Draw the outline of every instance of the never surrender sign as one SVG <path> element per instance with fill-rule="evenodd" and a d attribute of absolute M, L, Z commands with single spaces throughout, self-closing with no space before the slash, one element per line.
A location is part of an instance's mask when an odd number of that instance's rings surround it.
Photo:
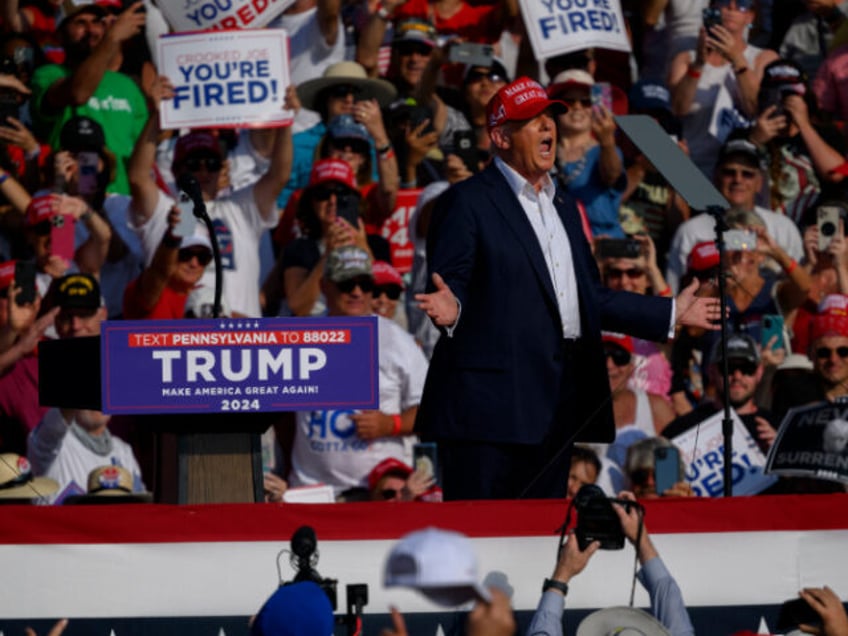
<path fill-rule="evenodd" d="M 102 410 L 106 413 L 199 413 L 245 411 L 252 412 L 334 408 L 377 409 L 379 401 L 378 381 L 377 322 L 375 317 L 179 320 L 173 321 L 106 321 L 101 332 Z"/>

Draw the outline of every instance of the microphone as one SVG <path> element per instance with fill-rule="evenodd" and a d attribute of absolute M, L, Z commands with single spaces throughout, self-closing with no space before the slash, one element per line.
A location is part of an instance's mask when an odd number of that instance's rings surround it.
<path fill-rule="evenodd" d="M 181 191 L 185 193 L 193 202 L 193 212 L 196 217 L 202 219 L 205 206 L 200 185 L 196 177 L 190 172 L 183 172 L 177 176 L 177 185 Z"/>
<path fill-rule="evenodd" d="M 309 560 L 311 556 L 315 551 L 317 546 L 317 538 L 314 529 L 309 526 L 301 526 L 296 530 L 291 539 L 291 551 L 300 559 Z"/>

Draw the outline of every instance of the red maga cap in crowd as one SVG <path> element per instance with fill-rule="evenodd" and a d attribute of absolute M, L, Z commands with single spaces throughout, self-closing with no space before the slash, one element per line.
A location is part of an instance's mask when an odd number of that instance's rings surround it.
<path fill-rule="evenodd" d="M 718 249 L 713 241 L 705 241 L 696 244 L 690 252 L 688 259 L 688 269 L 691 271 L 705 271 L 717 267 L 720 263 L 720 259 Z"/>
<path fill-rule="evenodd" d="M 390 263 L 383 261 L 375 261 L 373 264 L 373 273 L 375 284 L 380 285 L 395 284 L 402 288 L 404 287 L 402 276 L 400 274 Z"/>
<path fill-rule="evenodd" d="M 52 217 L 56 215 L 55 207 L 55 200 L 52 193 L 48 193 L 33 197 L 27 208 L 26 215 L 28 225 L 36 225 L 44 221 L 49 221 Z"/>
<path fill-rule="evenodd" d="M 810 342 L 829 336 L 848 336 L 848 296 L 837 294 L 832 294 L 825 297 L 819 305 L 819 313 L 810 320 Z"/>
<path fill-rule="evenodd" d="M 310 188 L 324 183 L 333 182 L 339 183 L 355 191 L 358 191 L 354 173 L 352 168 L 346 161 L 339 159 L 324 159 L 315 163 L 311 172 L 308 187 Z"/>
<path fill-rule="evenodd" d="M 616 345 L 632 354 L 634 350 L 634 345 L 631 336 L 620 333 L 605 331 L 602 334 L 602 341 L 605 343 L 610 343 Z"/>
<path fill-rule="evenodd" d="M 223 154 L 220 141 L 216 136 L 206 131 L 193 131 L 188 134 L 179 137 L 175 145 L 172 166 L 178 166 L 184 162 L 190 154 L 200 152 L 207 152 L 223 159 Z"/>
<path fill-rule="evenodd" d="M 381 480 L 386 476 L 392 474 L 397 475 L 404 479 L 413 473 L 412 468 L 403 462 L 395 458 L 389 457 L 378 463 L 371 471 L 368 476 L 368 483 L 370 491 L 375 489 Z"/>
<path fill-rule="evenodd" d="M 0 263 L 0 291 L 4 291 L 11 285 L 14 280 L 15 272 L 16 260 L 12 260 Z"/>
<path fill-rule="evenodd" d="M 549 99 L 545 89 L 537 82 L 527 77 L 522 77 L 498 90 L 487 105 L 487 125 L 489 131 L 508 121 L 521 121 L 533 118 L 552 106 L 560 112 L 567 112 L 568 106 L 561 101 Z"/>

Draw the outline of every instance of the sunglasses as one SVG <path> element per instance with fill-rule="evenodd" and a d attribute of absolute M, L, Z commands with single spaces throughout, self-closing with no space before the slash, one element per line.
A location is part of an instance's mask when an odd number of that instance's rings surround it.
<path fill-rule="evenodd" d="M 844 359 L 848 357 L 848 346 L 841 346 L 834 349 L 827 347 L 821 347 L 817 348 L 815 352 L 816 358 L 821 359 L 830 359 L 833 353 L 836 352 L 839 357 Z"/>
<path fill-rule="evenodd" d="M 212 254 L 209 250 L 201 248 L 199 249 L 188 248 L 179 250 L 178 255 L 178 262 L 189 262 L 192 258 L 196 258 L 199 264 L 204 267 L 210 263 L 212 259 Z"/>
<path fill-rule="evenodd" d="M 49 220 L 40 222 L 31 226 L 31 231 L 38 236 L 47 236 L 51 234 L 52 227 L 53 227 L 52 223 Z"/>
<path fill-rule="evenodd" d="M 328 201 L 334 194 L 338 200 L 349 195 L 350 191 L 345 187 L 338 185 L 320 185 L 315 188 L 312 193 L 313 199 L 317 201 Z"/>
<path fill-rule="evenodd" d="M 327 91 L 328 96 L 332 98 L 342 99 L 350 95 L 356 97 L 362 93 L 362 89 L 351 84 L 337 84 L 328 88 Z"/>
<path fill-rule="evenodd" d="M 380 495 L 383 500 L 391 500 L 396 499 L 401 491 L 394 489 L 384 489 L 380 491 Z"/>
<path fill-rule="evenodd" d="M 741 178 L 747 180 L 751 180 L 755 178 L 757 174 L 757 172 L 753 170 L 745 169 L 723 168 L 720 171 L 721 176 L 727 178 Z"/>
<path fill-rule="evenodd" d="M 393 301 L 398 300 L 401 294 L 402 288 L 395 284 L 388 284 L 384 285 L 374 285 L 374 297 L 378 298 L 384 293 L 389 299 Z"/>
<path fill-rule="evenodd" d="M 473 84 L 482 81 L 483 79 L 487 79 L 493 83 L 506 81 L 506 79 L 497 72 L 490 70 L 485 71 L 473 70 L 468 73 L 466 77 L 466 84 Z"/>
<path fill-rule="evenodd" d="M 607 278 L 619 279 L 625 276 L 632 280 L 640 277 L 645 274 L 644 270 L 636 267 L 627 269 L 611 268 L 606 269 Z"/>
<path fill-rule="evenodd" d="M 402 42 L 395 45 L 395 47 L 399 56 L 407 56 L 415 54 L 422 56 L 429 56 L 432 51 L 432 47 L 426 44 L 419 42 Z"/>
<path fill-rule="evenodd" d="M 728 374 L 732 376 L 738 371 L 747 376 L 752 376 L 756 373 L 757 367 L 756 363 L 752 362 L 739 362 L 735 363 L 729 363 L 728 368 Z M 848 348 L 846 348 L 846 355 L 848 355 Z"/>
<path fill-rule="evenodd" d="M 743 12 L 749 11 L 753 9 L 753 0 L 734 0 L 714 0 L 711 5 L 716 8 L 730 8 L 733 3 L 737 10 Z"/>
<path fill-rule="evenodd" d="M 332 140 L 331 144 L 333 148 L 339 151 L 345 151 L 349 147 L 352 152 L 363 155 L 369 154 L 370 146 L 368 142 L 360 139 L 350 138 L 338 138 Z"/>
<path fill-rule="evenodd" d="M 573 108 L 575 105 L 580 104 L 584 108 L 589 108 L 592 106 L 592 102 L 591 98 L 576 98 L 556 97 L 557 100 L 564 103 L 568 106 Z"/>
<path fill-rule="evenodd" d="M 604 352 L 606 358 L 610 358 L 613 362 L 615 366 L 624 366 L 630 363 L 632 358 L 631 354 L 622 348 L 613 346 L 614 347 L 606 347 Z"/>
<path fill-rule="evenodd" d="M 356 287 L 359 287 L 362 292 L 367 294 L 373 291 L 374 287 L 374 283 L 373 279 L 366 277 L 361 277 L 359 278 L 354 278 L 341 281 L 336 283 L 336 285 L 340 292 L 348 294 L 352 293 Z"/>
<path fill-rule="evenodd" d="M 630 479 L 633 484 L 642 485 L 646 484 L 649 480 L 654 474 L 654 470 L 651 468 L 638 468 L 630 472 Z"/>
<path fill-rule="evenodd" d="M 191 156 L 185 159 L 184 164 L 188 171 L 195 172 L 199 170 L 202 166 L 209 172 L 215 172 L 220 171 L 223 165 L 223 162 L 221 158 L 213 156 Z"/>

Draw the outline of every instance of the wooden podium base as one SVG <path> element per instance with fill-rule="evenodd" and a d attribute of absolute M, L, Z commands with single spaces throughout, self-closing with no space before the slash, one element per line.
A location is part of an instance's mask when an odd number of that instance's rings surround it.
<path fill-rule="evenodd" d="M 259 502 L 263 500 L 262 456 L 260 435 L 255 433 L 177 434 L 178 478 L 177 504 L 215 503 L 236 503 Z"/>

